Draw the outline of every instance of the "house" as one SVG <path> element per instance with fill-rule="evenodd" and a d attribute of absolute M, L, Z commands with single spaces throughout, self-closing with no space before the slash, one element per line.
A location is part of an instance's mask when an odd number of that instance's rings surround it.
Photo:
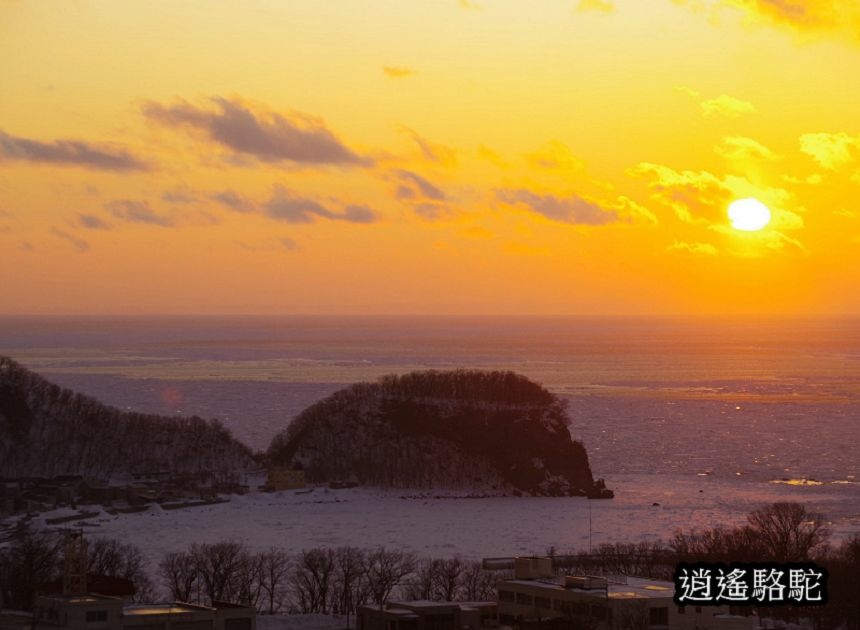
<path fill-rule="evenodd" d="M 304 470 L 300 470 L 277 467 L 268 468 L 266 488 L 275 491 L 301 489 L 305 487 L 305 475 Z"/>
<path fill-rule="evenodd" d="M 253 608 L 224 602 L 215 602 L 210 606 L 206 606 L 177 602 L 165 604 L 145 604 L 127 605 L 119 598 L 89 593 L 84 595 L 62 595 L 40 596 L 36 598 L 32 627 L 41 630 L 56 630 L 62 628 L 69 630 L 256 630 L 256 613 Z"/>
<path fill-rule="evenodd" d="M 440 602 L 419 600 L 404 602 L 388 602 L 384 605 L 361 606 L 358 611 L 357 630 L 476 630 L 483 628 L 496 626 L 496 602 Z"/>

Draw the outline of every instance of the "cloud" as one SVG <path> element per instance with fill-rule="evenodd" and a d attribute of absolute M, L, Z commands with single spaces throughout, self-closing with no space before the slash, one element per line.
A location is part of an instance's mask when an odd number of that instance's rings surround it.
<path fill-rule="evenodd" d="M 453 214 L 452 210 L 445 204 L 431 203 L 422 203 L 414 206 L 413 209 L 418 216 L 429 221 L 437 221 L 448 217 Z"/>
<path fill-rule="evenodd" d="M 843 132 L 837 133 L 811 133 L 800 136 L 800 147 L 803 152 L 811 156 L 822 167 L 829 170 L 835 170 L 848 165 L 857 160 L 860 155 L 860 135 L 853 136 Z"/>
<path fill-rule="evenodd" d="M 122 200 L 114 200 L 104 205 L 115 218 L 133 223 L 139 223 L 167 227 L 174 226 L 173 221 L 154 212 L 146 201 Z"/>
<path fill-rule="evenodd" d="M 87 229 L 106 230 L 111 228 L 110 224 L 109 224 L 98 216 L 86 214 L 78 214 L 78 223 L 83 227 Z"/>
<path fill-rule="evenodd" d="M 740 10 L 747 16 L 749 22 L 769 24 L 774 26 L 786 28 L 799 33 L 810 34 L 833 33 L 856 40 L 860 39 L 860 4 L 855 0 L 697 0 L 693 2 L 686 0 L 672 0 L 677 4 L 685 4 L 700 12 L 704 9 L 709 9 L 708 14 L 717 20 L 719 11 L 726 8 Z"/>
<path fill-rule="evenodd" d="M 72 234 L 56 228 L 52 228 L 51 233 L 57 237 L 67 241 L 75 247 L 80 252 L 86 252 L 89 248 L 89 244 L 84 240 L 79 238 Z"/>
<path fill-rule="evenodd" d="M 733 238 L 731 239 L 737 241 L 729 252 L 732 255 L 744 258 L 759 258 L 764 256 L 769 252 L 789 250 L 793 249 L 801 253 L 806 253 L 806 249 L 801 242 L 778 231 L 769 228 L 760 232 L 754 232 L 739 234 L 737 230 L 727 225 L 714 224 L 707 229 Z"/>
<path fill-rule="evenodd" d="M 22 251 L 30 252 L 34 250 L 34 249 L 33 245 L 29 242 L 20 242 L 18 249 Z"/>
<path fill-rule="evenodd" d="M 377 221 L 378 217 L 376 213 L 366 205 L 347 205 L 342 214 L 331 217 L 336 220 L 340 220 L 355 223 L 372 223 Z"/>
<path fill-rule="evenodd" d="M 251 212 L 256 210 L 256 206 L 252 201 L 240 194 L 232 190 L 229 189 L 211 194 L 210 198 L 220 203 L 237 212 L 244 213 Z"/>
<path fill-rule="evenodd" d="M 752 103 L 724 94 L 716 98 L 702 101 L 700 105 L 704 117 L 722 116 L 730 118 L 737 118 L 745 114 L 756 113 L 757 111 L 755 107 Z"/>
<path fill-rule="evenodd" d="M 580 0 L 576 11 L 584 12 L 587 11 L 599 11 L 608 13 L 614 11 L 614 5 L 610 2 L 606 0 Z"/>
<path fill-rule="evenodd" d="M 705 216 L 713 220 L 719 211 L 730 199 L 731 193 L 723 181 L 707 171 L 676 171 L 666 166 L 644 162 L 627 171 L 629 174 L 646 178 L 654 199 L 674 210 L 677 217 L 683 221 L 692 223 L 705 220 Z"/>
<path fill-rule="evenodd" d="M 197 197 L 193 190 L 183 185 L 170 190 L 164 191 L 161 196 L 162 200 L 169 203 L 180 204 L 185 204 L 197 202 Z"/>
<path fill-rule="evenodd" d="M 488 147 L 482 144 L 477 148 L 477 157 L 480 159 L 488 162 L 499 168 L 507 168 L 508 164 L 501 156 L 499 153 Z"/>
<path fill-rule="evenodd" d="M 699 92 L 687 86 L 677 86 L 673 89 L 678 92 L 686 95 L 694 99 L 699 99 L 701 95 Z"/>
<path fill-rule="evenodd" d="M 281 244 L 287 251 L 298 251 L 298 246 L 297 242 L 293 239 L 289 237 L 284 237 L 279 240 Z"/>
<path fill-rule="evenodd" d="M 149 170 L 149 166 L 144 162 L 127 151 L 109 146 L 89 143 L 84 141 L 64 139 L 45 142 L 14 136 L 0 130 L 0 158 L 40 163 L 82 167 L 90 169 L 122 172 Z"/>
<path fill-rule="evenodd" d="M 716 146 L 714 150 L 719 155 L 727 159 L 740 161 L 747 160 L 772 161 L 779 158 L 775 153 L 765 146 L 750 138 L 739 136 L 730 136 L 723 139 L 722 143 Z"/>
<path fill-rule="evenodd" d="M 406 78 L 415 75 L 416 73 L 413 69 L 403 66 L 382 66 L 383 73 L 388 77 L 394 79 Z"/>
<path fill-rule="evenodd" d="M 535 152 L 526 155 L 528 162 L 533 166 L 541 168 L 550 169 L 578 170 L 584 167 L 584 162 L 574 156 L 570 149 L 563 143 L 556 141 L 550 141 Z"/>
<path fill-rule="evenodd" d="M 172 127 L 194 130 L 237 153 L 252 156 L 264 162 L 274 163 L 286 161 L 305 165 L 366 165 L 370 163 L 369 159 L 360 156 L 346 146 L 318 119 L 305 114 L 293 113 L 288 117 L 272 112 L 255 112 L 239 100 L 216 97 L 211 99 L 215 109 L 204 109 L 183 101 L 167 106 L 154 102 L 145 103 L 142 109 L 145 116 L 155 122 Z"/>
<path fill-rule="evenodd" d="M 676 240 L 673 244 L 668 247 L 666 251 L 702 256 L 713 256 L 718 255 L 718 251 L 716 247 L 708 243 L 694 242 L 690 243 Z"/>
<path fill-rule="evenodd" d="M 608 208 L 617 211 L 620 217 L 635 223 L 645 223 L 655 225 L 659 223 L 656 215 L 643 206 L 625 196 L 620 195 L 615 202 L 603 204 Z"/>
<path fill-rule="evenodd" d="M 456 164 L 457 160 L 455 151 L 451 148 L 441 144 L 433 142 L 422 136 L 413 130 L 407 127 L 403 127 L 403 131 L 407 133 L 418 146 L 422 154 L 427 160 L 443 165 L 450 166 Z"/>
<path fill-rule="evenodd" d="M 314 223 L 318 218 L 355 223 L 371 223 L 378 220 L 378 215 L 368 207 L 357 205 L 349 205 L 340 212 L 333 212 L 315 200 L 299 197 L 281 185 L 275 185 L 273 195 L 264 206 L 264 211 L 266 215 L 273 219 L 296 224 Z"/>
<path fill-rule="evenodd" d="M 435 185 L 423 177 L 413 172 L 401 169 L 392 172 L 400 183 L 396 192 L 396 196 L 400 199 L 409 199 L 424 198 L 439 201 L 446 199 L 445 193 Z"/>
<path fill-rule="evenodd" d="M 530 210 L 552 220 L 570 224 L 589 225 L 603 225 L 619 221 L 619 214 L 614 210 L 605 208 L 575 195 L 565 198 L 559 198 L 552 195 L 538 195 L 524 189 L 500 190 L 497 194 L 498 198 L 505 203 L 512 205 L 524 205 Z"/>
<path fill-rule="evenodd" d="M 739 7 L 753 17 L 760 18 L 777 24 L 790 26 L 800 30 L 818 30 L 841 31 L 856 37 L 860 34 L 860 8 L 854 0 L 723 0 L 723 4 Z"/>

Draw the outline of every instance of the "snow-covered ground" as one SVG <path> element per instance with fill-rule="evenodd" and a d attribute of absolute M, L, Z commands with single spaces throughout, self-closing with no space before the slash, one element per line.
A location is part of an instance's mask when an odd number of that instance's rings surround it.
<path fill-rule="evenodd" d="M 860 531 L 860 486 L 798 486 L 747 482 L 712 476 L 627 475 L 612 479 L 616 499 L 589 501 L 583 498 L 470 498 L 454 494 L 387 491 L 365 488 L 335 490 L 319 487 L 310 492 L 250 493 L 220 504 L 166 511 L 155 505 L 146 512 L 114 515 L 105 514 L 85 520 L 86 535 L 113 537 L 141 546 L 154 564 L 167 552 L 185 549 L 195 542 L 211 543 L 233 539 L 260 550 L 276 545 L 294 552 L 313 547 L 349 545 L 370 548 L 382 546 L 434 557 L 461 556 L 469 559 L 539 553 L 554 545 L 559 551 L 584 550 L 589 547 L 589 511 L 593 546 L 603 542 L 668 539 L 675 530 L 741 523 L 749 511 L 774 500 L 798 500 L 832 519 L 835 539 Z M 40 520 L 65 515 L 73 511 L 61 510 L 43 514 Z"/>

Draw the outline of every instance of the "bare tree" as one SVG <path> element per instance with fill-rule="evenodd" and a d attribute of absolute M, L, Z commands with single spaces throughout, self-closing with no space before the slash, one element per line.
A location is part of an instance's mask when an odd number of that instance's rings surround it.
<path fill-rule="evenodd" d="M 762 544 L 769 559 L 781 562 L 804 561 L 825 549 L 830 533 L 826 519 L 822 514 L 808 511 L 802 504 L 794 502 L 777 502 L 755 511 L 748 516 L 749 525 L 754 530 Z"/>
<path fill-rule="evenodd" d="M 434 567 L 433 573 L 434 583 L 434 599 L 444 601 L 454 601 L 458 598 L 462 574 L 465 569 L 465 564 L 459 557 L 445 559 L 435 559 L 432 563 Z"/>
<path fill-rule="evenodd" d="M 241 572 L 249 554 L 245 546 L 237 542 L 223 542 L 214 544 L 194 544 L 191 548 L 191 553 L 194 558 L 199 581 L 198 583 L 208 601 L 221 601 L 231 599 L 238 590 L 236 581 Z"/>
<path fill-rule="evenodd" d="M 416 563 L 414 555 L 397 551 L 388 551 L 382 547 L 367 554 L 365 565 L 365 574 L 373 603 L 382 605 L 388 600 L 393 590 L 403 579 L 414 571 Z"/>
<path fill-rule="evenodd" d="M 434 574 L 435 570 L 432 559 L 427 558 L 417 562 L 414 572 L 409 581 L 402 589 L 402 596 L 408 600 L 432 600 L 434 597 Z"/>
<path fill-rule="evenodd" d="M 54 533 L 36 530 L 27 524 L 19 524 L 15 531 L 10 545 L 4 550 L 0 550 L 0 599 L 6 607 L 28 610 L 32 607 L 34 592 L 37 586 L 59 577 L 62 559 L 60 538 Z"/>
<path fill-rule="evenodd" d="M 266 604 L 265 609 L 269 614 L 273 614 L 281 609 L 285 597 L 291 562 L 290 556 L 282 549 L 273 547 L 260 555 L 261 564 L 260 569 L 260 582 L 263 600 Z"/>
<path fill-rule="evenodd" d="M 231 582 L 231 600 L 257 609 L 263 592 L 262 580 L 263 554 L 251 554 L 246 551 L 237 564 L 234 578 Z"/>
<path fill-rule="evenodd" d="M 97 538 L 90 543 L 87 554 L 88 572 L 96 574 L 127 579 L 133 583 L 135 588 L 134 601 L 139 602 L 153 601 L 154 597 L 154 587 L 149 576 L 146 559 L 140 548 L 130 543 L 124 543 L 116 539 L 106 538 Z"/>
<path fill-rule="evenodd" d="M 496 584 L 499 578 L 494 572 L 485 570 L 480 562 L 473 562 L 466 565 L 460 576 L 460 592 L 463 599 L 467 601 L 485 601 L 494 600 L 496 596 L 495 591 Z"/>
<path fill-rule="evenodd" d="M 171 598 L 177 601 L 190 602 L 197 587 L 198 577 L 196 560 L 190 552 L 175 552 L 166 554 L 159 565 L 159 572 Z"/>
<path fill-rule="evenodd" d="M 333 550 L 316 548 L 309 550 L 303 551 L 297 560 L 294 575 L 294 587 L 300 612 L 329 614 L 329 598 L 332 590 L 335 565 Z"/>

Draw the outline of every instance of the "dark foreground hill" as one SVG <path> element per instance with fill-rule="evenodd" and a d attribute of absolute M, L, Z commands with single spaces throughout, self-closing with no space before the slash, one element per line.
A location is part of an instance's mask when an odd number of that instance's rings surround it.
<path fill-rule="evenodd" d="M 384 377 L 376 383 L 357 384 L 337 392 L 303 411 L 288 427 L 275 437 L 268 452 L 270 462 L 281 466 L 302 466 L 309 481 L 354 480 L 364 484 L 409 488 L 455 488 L 510 494 L 611 496 L 600 480 L 595 484 L 583 444 L 570 438 L 565 402 L 530 380 L 511 372 L 458 371 L 445 372 L 431 371 Z"/>
<path fill-rule="evenodd" d="M 126 473 L 157 471 L 170 471 L 175 473 L 234 472 L 253 466 L 250 450 L 238 441 L 218 421 L 207 421 L 197 417 L 179 418 L 124 412 L 104 405 L 96 400 L 58 387 L 6 357 L 0 357 L 0 477 L 43 476 L 74 474 L 105 478 Z"/>

